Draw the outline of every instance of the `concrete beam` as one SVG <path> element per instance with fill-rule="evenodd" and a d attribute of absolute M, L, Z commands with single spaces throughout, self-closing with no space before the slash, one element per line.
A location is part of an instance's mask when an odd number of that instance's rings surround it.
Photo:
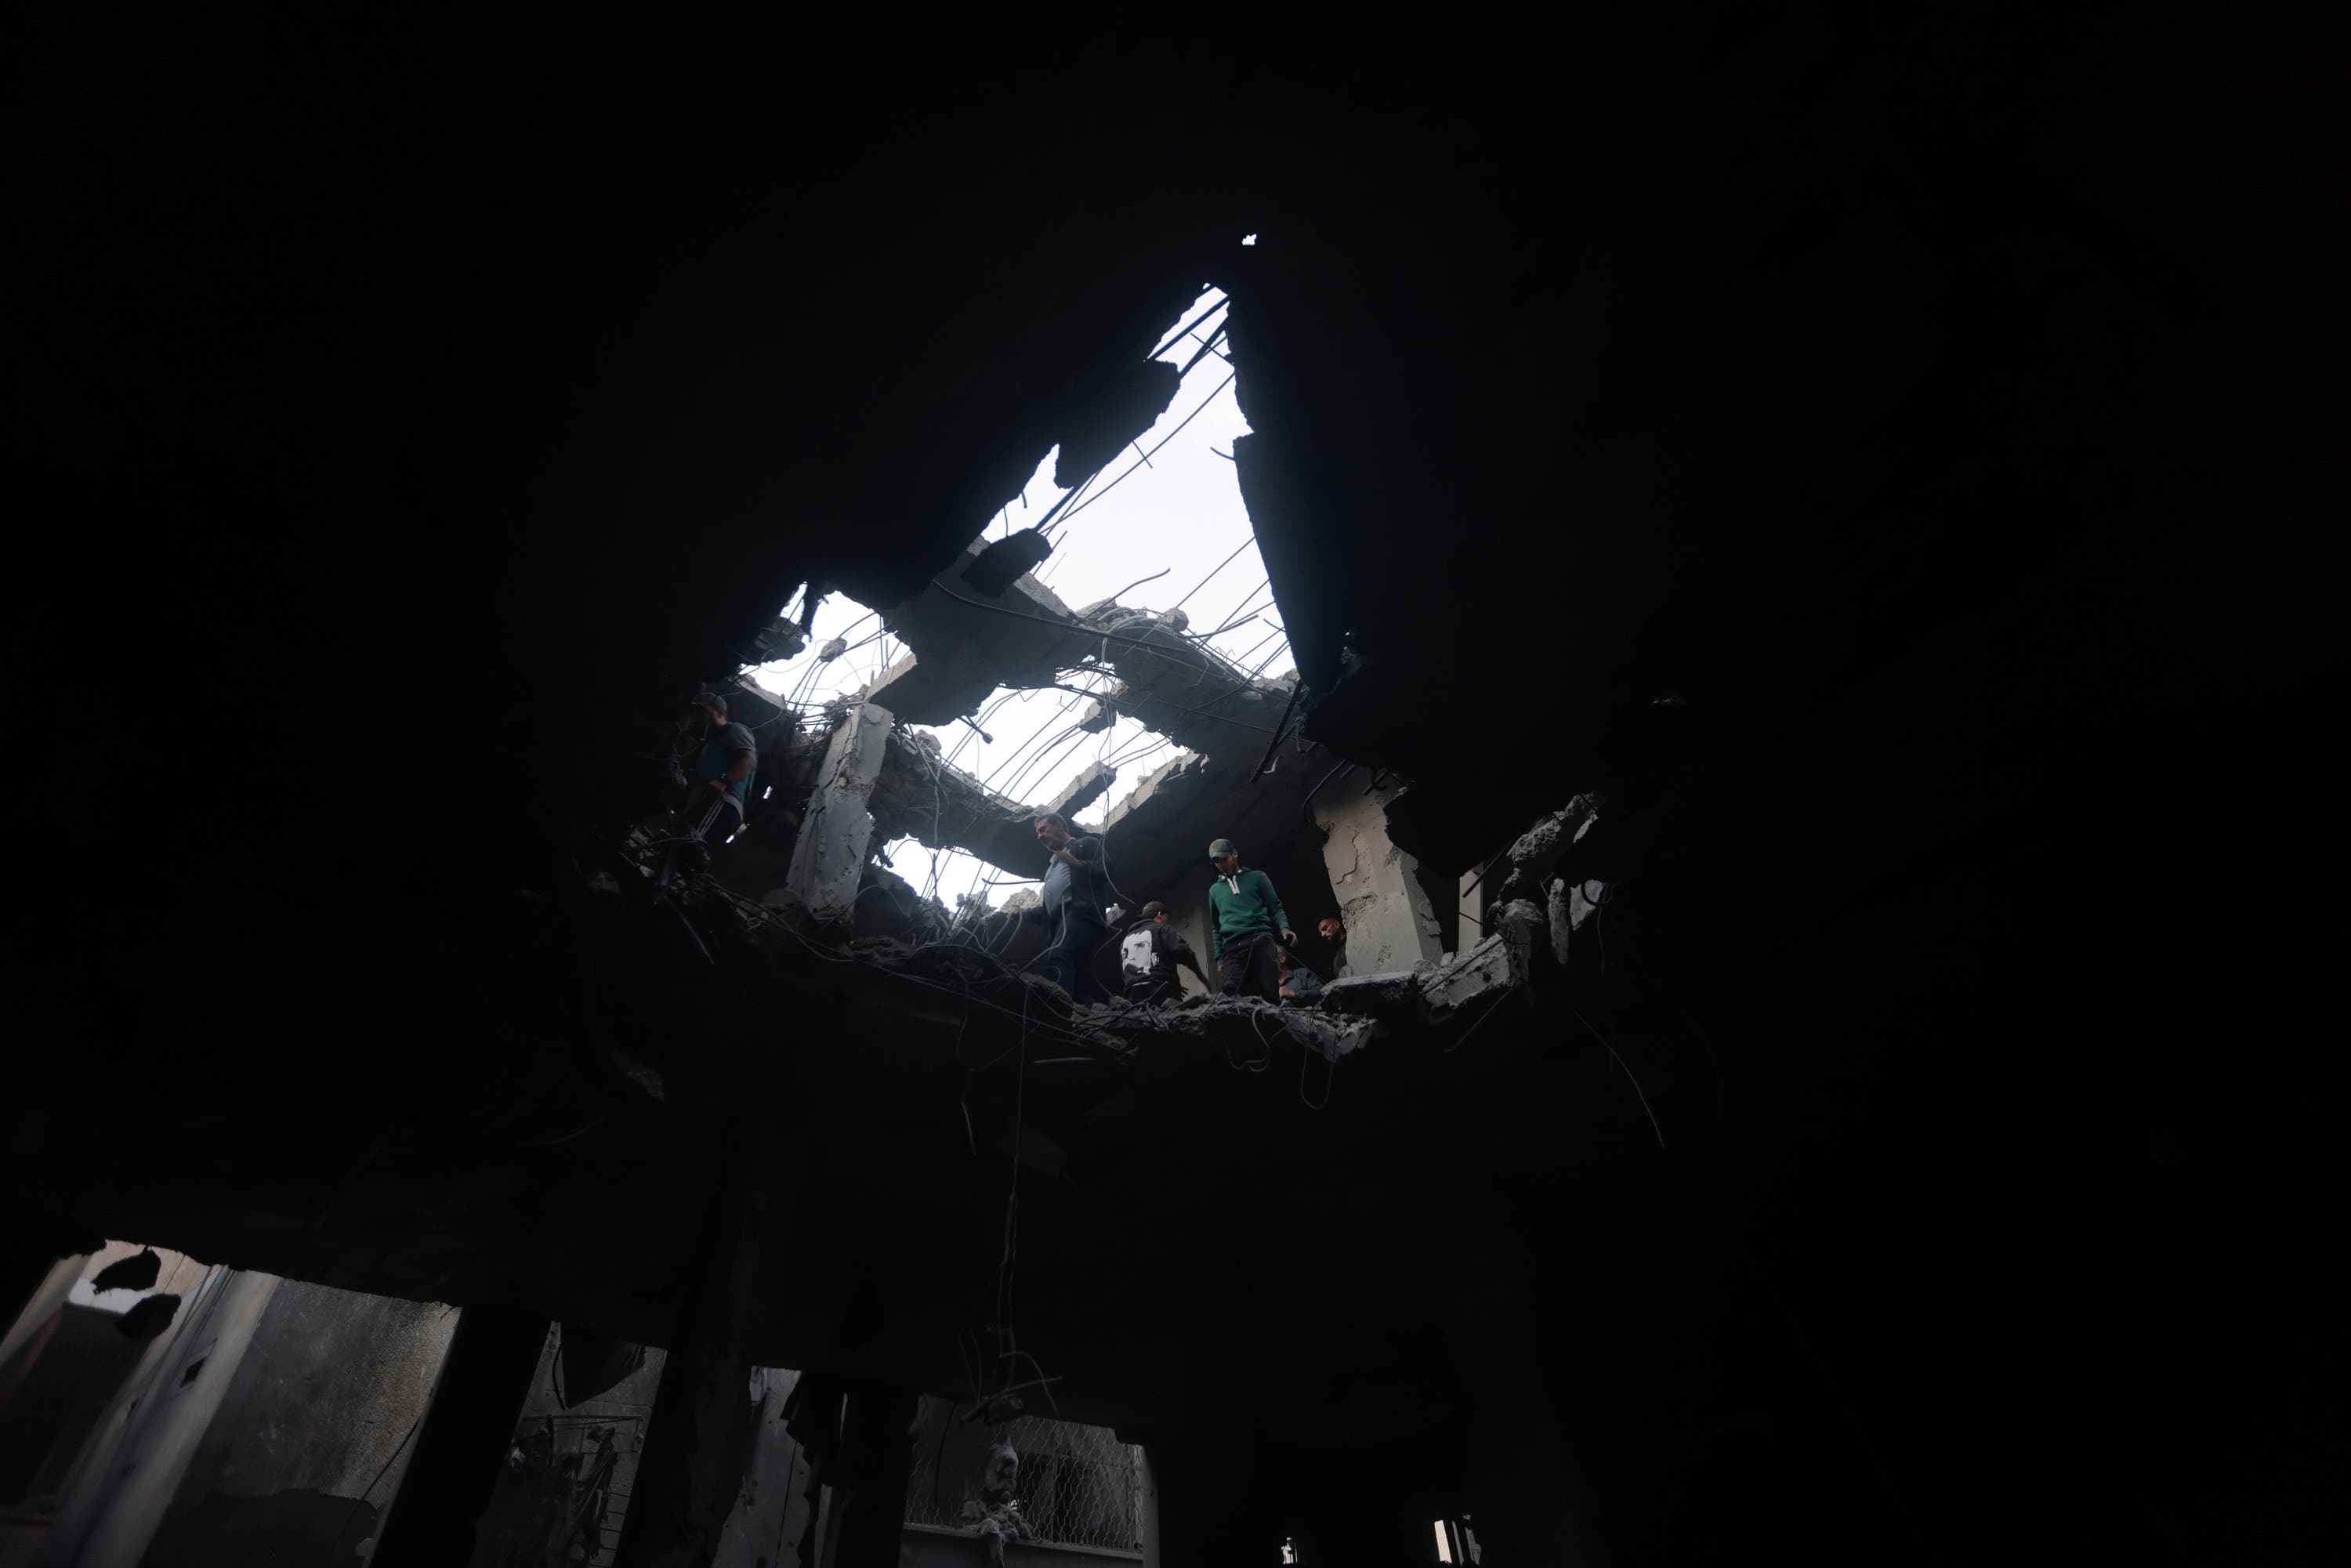
<path fill-rule="evenodd" d="M 369 1562 L 381 1568 L 469 1562 L 477 1547 L 476 1524 L 492 1500 L 549 1333 L 549 1319 L 492 1303 L 475 1303 L 462 1310 L 427 1412 L 417 1435 L 407 1475 Z"/>
<path fill-rule="evenodd" d="M 801 825 L 785 884 L 819 922 L 844 919 L 851 911 L 871 846 L 874 823 L 868 803 L 881 771 L 893 720 L 891 711 L 869 703 L 854 706 L 833 735 Z"/>
<path fill-rule="evenodd" d="M 705 1568 L 713 1560 L 750 1458 L 752 1427 L 748 1379 L 754 1363 L 742 1346 L 757 1323 L 757 1303 L 779 1278 L 783 1217 L 778 1199 L 779 1143 L 744 1113 L 733 1124 L 686 1276 L 615 1560 L 618 1568 Z"/>
<path fill-rule="evenodd" d="M 1294 681 L 1255 678 L 1211 647 L 1185 634 L 1189 625 L 1181 611 L 1161 612 L 1107 604 L 1091 608 L 1084 618 L 1089 627 L 1109 634 L 1094 649 L 1096 663 L 1113 671 L 1121 680 L 1105 705 L 1207 758 L 1219 770 L 1244 774 L 1253 768 L 1277 735 L 1277 727 L 1290 703 Z"/>
<path fill-rule="evenodd" d="M 1391 790 L 1368 795 L 1340 789 L 1316 798 L 1314 820 L 1329 834 L 1323 847 L 1325 864 L 1347 928 L 1349 967 L 1358 973 L 1408 970 L 1419 962 L 1435 962 L 1442 956 L 1441 927 L 1419 881 L 1414 858 L 1394 844 L 1387 832 L 1384 804 Z"/>
<path fill-rule="evenodd" d="M 1075 612 L 1031 576 L 1020 576 L 998 600 L 987 599 L 960 577 L 987 545 L 978 539 L 921 595 L 883 612 L 883 622 L 911 650 L 867 689 L 862 700 L 883 704 L 908 723 L 939 725 L 975 713 L 997 687 L 1052 685 L 1066 669 L 1087 664 L 1116 674 L 1119 685 L 1090 707 L 1081 723 L 1090 729 L 1106 728 L 1115 716 L 1131 716 L 1228 770 L 1246 770 L 1263 754 L 1289 702 L 1293 681 L 1256 678 L 1188 632 L 1189 621 L 1181 610 L 1160 612 L 1104 601 Z"/>
<path fill-rule="evenodd" d="M 881 703 L 909 723 L 939 726 L 976 712 L 998 685 L 1049 685 L 1061 668 L 1077 663 L 1098 641 L 1085 634 L 1070 608 L 1031 575 L 1023 574 L 999 597 L 990 600 L 961 577 L 990 541 L 975 541 L 919 595 L 883 611 L 883 622 L 910 650 L 863 693 L 864 701 Z"/>
<path fill-rule="evenodd" d="M 1055 810 L 1076 823 L 1078 813 L 1102 798 L 1116 777 L 1113 770 L 1092 763 L 1042 805 L 1030 805 L 994 792 L 967 774 L 943 763 L 921 737 L 892 734 L 881 772 L 869 798 L 876 840 L 886 842 L 910 837 L 927 847 L 962 850 L 1014 876 L 1040 876 L 1043 857 L 1034 836 L 1034 821 L 1043 810 Z"/>

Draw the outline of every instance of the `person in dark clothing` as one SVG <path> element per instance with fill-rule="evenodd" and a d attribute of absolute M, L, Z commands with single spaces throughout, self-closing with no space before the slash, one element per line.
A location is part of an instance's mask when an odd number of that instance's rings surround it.
<path fill-rule="evenodd" d="M 1182 993 L 1178 967 L 1189 967 L 1207 988 L 1215 988 L 1186 939 L 1172 926 L 1162 903 L 1155 901 L 1143 906 L 1140 918 L 1126 929 L 1121 943 L 1121 969 L 1126 999 L 1139 1005 L 1155 1005 L 1181 998 Z"/>
<path fill-rule="evenodd" d="M 712 692 L 701 692 L 690 698 L 687 718 L 678 744 L 679 758 L 688 785 L 679 816 L 681 832 L 714 849 L 728 841 L 743 823 L 747 808 L 751 778 L 757 768 L 757 745 L 750 730 L 743 724 L 727 721 L 725 699 Z"/>
<path fill-rule="evenodd" d="M 1281 1003 L 1310 1007 L 1320 1005 L 1323 987 L 1315 973 L 1284 950 L 1280 954 L 1278 998 Z"/>
<path fill-rule="evenodd" d="M 1343 917 L 1336 909 L 1326 912 L 1317 922 L 1318 933 L 1331 947 L 1330 967 L 1334 977 L 1346 977 L 1350 973 L 1347 964 L 1346 950 L 1347 933 Z"/>
<path fill-rule="evenodd" d="M 1107 935 L 1108 877 L 1104 845 L 1098 836 L 1073 836 L 1067 820 L 1050 811 L 1037 819 L 1036 836 L 1048 853 L 1041 901 L 1032 917 L 1050 925 L 1054 936 L 1043 957 L 1046 975 L 1081 1003 L 1099 1003 L 1105 999 L 1092 972 L 1092 956 Z"/>
<path fill-rule="evenodd" d="M 1286 915 L 1270 880 L 1261 871 L 1242 868 L 1238 849 L 1229 839 L 1214 840 L 1207 852 L 1217 876 L 1209 889 L 1223 994 L 1252 996 L 1268 1002 L 1276 1001 L 1279 983 L 1278 954 L 1280 943 L 1295 943 L 1297 934 L 1289 928 Z"/>

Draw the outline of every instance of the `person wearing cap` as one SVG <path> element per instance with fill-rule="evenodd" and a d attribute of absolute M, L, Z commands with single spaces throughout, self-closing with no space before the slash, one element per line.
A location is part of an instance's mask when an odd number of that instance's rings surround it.
<path fill-rule="evenodd" d="M 1125 930 L 1119 948 L 1125 998 L 1138 1005 L 1155 1005 L 1180 999 L 1182 991 L 1178 967 L 1189 967 L 1207 990 L 1216 988 L 1184 937 L 1171 924 L 1163 903 L 1155 900 L 1143 905 L 1139 919 Z"/>
<path fill-rule="evenodd" d="M 741 825 L 747 810 L 751 779 L 757 767 L 757 742 L 747 726 L 728 720 L 726 700 L 716 693 L 705 691 L 692 695 L 679 745 L 681 756 L 693 758 L 684 768 L 689 785 L 680 813 L 683 832 L 714 848 L 725 843 Z"/>
<path fill-rule="evenodd" d="M 1279 943 L 1295 943 L 1296 936 L 1269 878 L 1260 871 L 1242 868 L 1238 847 L 1228 839 L 1218 838 L 1210 844 L 1208 853 L 1217 873 L 1210 894 L 1223 994 L 1251 996 L 1270 1003 L 1279 999 Z"/>

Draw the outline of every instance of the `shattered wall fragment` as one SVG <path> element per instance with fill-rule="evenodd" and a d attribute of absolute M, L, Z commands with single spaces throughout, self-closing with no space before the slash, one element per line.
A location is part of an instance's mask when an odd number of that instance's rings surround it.
<path fill-rule="evenodd" d="M 833 735 L 819 778 L 809 800 L 786 885 L 820 922 L 846 917 L 856 896 L 872 840 L 873 820 L 868 802 L 880 773 L 893 720 L 889 711 L 870 703 L 854 706 Z"/>
<path fill-rule="evenodd" d="M 1394 789 L 1364 793 L 1341 789 L 1316 798 L 1314 820 L 1327 833 L 1323 852 L 1331 883 L 1348 930 L 1348 967 L 1356 974 L 1410 969 L 1416 963 L 1437 960 L 1442 954 L 1440 925 L 1419 879 L 1416 862 L 1388 838 L 1384 805 Z"/>

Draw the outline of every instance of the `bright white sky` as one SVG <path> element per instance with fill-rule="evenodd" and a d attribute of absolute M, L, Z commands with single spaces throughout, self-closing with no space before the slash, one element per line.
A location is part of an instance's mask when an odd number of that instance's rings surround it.
<path fill-rule="evenodd" d="M 1247 668 L 1279 676 L 1291 667 L 1229 457 L 1234 438 L 1247 432 L 1229 382 L 1233 367 L 1213 351 L 1191 369 L 1159 422 L 1104 469 L 1053 523 L 1054 553 L 1035 574 L 1074 610 L 1118 592 L 1122 603 L 1164 610 L 1181 601 L 1197 632 L 1236 622 L 1214 639 L 1215 646 Z M 1123 717 L 1107 735 L 1068 734 L 1086 700 L 1055 689 L 1025 694 L 1000 687 L 979 712 L 989 742 L 961 723 L 935 730 L 952 763 L 1003 794 L 1030 804 L 1045 803 L 1096 759 L 1112 765 L 1119 775 L 1104 798 L 1081 814 L 1095 823 L 1147 775 L 1177 754 L 1172 744 Z M 819 607 L 810 649 L 796 659 L 753 668 L 747 675 L 765 690 L 809 703 L 865 687 L 904 651 L 867 609 L 836 594 Z M 895 871 L 946 904 L 979 885 L 998 904 L 1017 888 L 999 870 L 956 851 L 933 856 L 911 839 L 887 845 Z M 991 538 L 1033 524 L 1065 493 L 1050 481 L 1058 451 L 1047 455 L 1022 497 L 985 526 Z M 1223 322 L 1221 308 L 1161 354 L 1180 366 Z M 819 665 L 815 652 L 835 635 L 846 635 L 852 648 L 830 665 Z M 1186 322 L 1222 301 L 1212 290 L 1178 318 Z M 1123 593 L 1129 584 L 1165 570 L 1168 574 Z"/>

